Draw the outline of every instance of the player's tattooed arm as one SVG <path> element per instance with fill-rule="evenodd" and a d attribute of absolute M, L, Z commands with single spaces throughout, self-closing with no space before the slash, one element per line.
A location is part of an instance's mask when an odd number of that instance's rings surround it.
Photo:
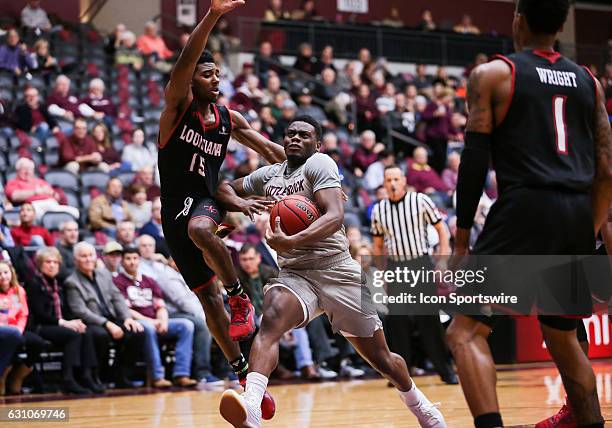
<path fill-rule="evenodd" d="M 283 147 L 263 137 L 259 132 L 255 131 L 241 114 L 235 111 L 231 110 L 230 111 L 233 123 L 232 134 L 233 137 L 242 144 L 254 150 L 264 157 L 271 164 L 283 162 L 287 159 Z"/>
<path fill-rule="evenodd" d="M 596 166 L 596 174 L 593 186 L 593 208 L 595 233 L 598 232 L 606 221 L 612 202 L 612 131 L 604 102 L 605 98 L 604 92 L 600 83 L 596 81 L 597 95 L 597 109 L 595 117 L 595 132 L 594 136 L 595 144 Z"/>

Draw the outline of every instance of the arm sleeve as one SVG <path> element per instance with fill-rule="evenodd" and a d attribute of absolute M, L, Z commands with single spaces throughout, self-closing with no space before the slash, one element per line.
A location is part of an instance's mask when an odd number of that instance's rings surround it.
<path fill-rule="evenodd" d="M 341 188 L 341 181 L 337 165 L 328 155 L 322 154 L 314 154 L 306 163 L 304 169 L 304 176 L 312 183 L 313 193 L 325 188 Z"/>
<path fill-rule="evenodd" d="M 437 208 L 431 199 L 427 195 L 423 194 L 419 194 L 419 199 L 421 207 L 424 213 L 424 215 L 429 224 L 435 225 L 441 221 L 442 217 L 439 212 Z"/>
<path fill-rule="evenodd" d="M 378 203 L 373 207 L 371 215 L 371 228 L 370 233 L 371 231 L 372 236 L 380 236 L 378 237 L 384 236 L 384 231 L 381 223 L 380 208 L 380 204 Z"/>
<path fill-rule="evenodd" d="M 491 136 L 487 134 L 472 132 L 468 132 L 466 135 L 465 147 L 462 154 L 458 175 L 457 190 L 457 227 L 465 229 L 471 229 L 479 202 L 482 194 L 488 172 L 490 153 L 490 142 Z"/>
<path fill-rule="evenodd" d="M 264 186 L 269 179 L 270 175 L 268 174 L 272 167 L 264 167 L 255 171 L 244 178 L 243 182 L 243 186 L 244 192 L 248 195 L 264 196 Z"/>

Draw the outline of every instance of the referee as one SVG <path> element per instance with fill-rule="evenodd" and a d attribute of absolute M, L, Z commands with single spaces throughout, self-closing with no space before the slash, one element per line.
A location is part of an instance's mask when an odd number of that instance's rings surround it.
<path fill-rule="evenodd" d="M 375 256 L 386 255 L 390 261 L 389 271 L 398 266 L 419 270 L 423 267 L 431 270 L 434 266 L 431 257 L 433 251 L 428 239 L 428 225 L 433 225 L 439 237 L 439 255 L 450 255 L 449 234 L 436 207 L 429 197 L 422 193 L 408 192 L 405 177 L 398 165 L 386 166 L 384 173 L 384 185 L 390 197 L 377 203 L 372 210 L 371 223 Z M 386 328 L 391 349 L 403 357 L 410 368 L 411 342 L 413 331 L 412 326 L 418 330 L 423 348 L 443 381 L 449 384 L 457 384 L 458 380 L 448 359 L 449 352 L 444 340 L 444 330 L 437 315 L 407 315 L 398 304 L 389 305 L 389 314 L 386 320 Z M 402 286 L 392 286 L 386 291 L 391 295 L 402 291 Z"/>

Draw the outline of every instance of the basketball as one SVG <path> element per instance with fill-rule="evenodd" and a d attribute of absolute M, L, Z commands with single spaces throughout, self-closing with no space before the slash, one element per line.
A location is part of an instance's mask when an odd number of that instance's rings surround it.
<path fill-rule="evenodd" d="M 276 217 L 280 215 L 280 222 L 282 230 L 289 235 L 294 235 L 305 229 L 317 219 L 320 215 L 315 203 L 306 197 L 299 195 L 291 195 L 277 202 L 273 207 L 270 214 L 270 225 L 273 231 L 275 228 Z"/>

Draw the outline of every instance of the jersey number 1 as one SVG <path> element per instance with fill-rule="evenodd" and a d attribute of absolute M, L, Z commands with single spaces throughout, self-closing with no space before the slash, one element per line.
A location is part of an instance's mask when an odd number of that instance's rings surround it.
<path fill-rule="evenodd" d="M 197 153 L 194 153 L 192 159 L 190 166 L 189 171 L 192 172 L 197 168 L 197 172 L 203 177 L 205 177 L 205 158 Z M 196 161 L 199 160 L 199 162 Z M 198 165 L 195 164 L 198 163 Z"/>
<path fill-rule="evenodd" d="M 568 145 L 567 132 L 566 119 L 565 115 L 567 98 L 566 96 L 557 95 L 553 97 L 553 114 L 555 130 L 557 150 L 559 154 L 566 155 L 568 154 Z"/>

